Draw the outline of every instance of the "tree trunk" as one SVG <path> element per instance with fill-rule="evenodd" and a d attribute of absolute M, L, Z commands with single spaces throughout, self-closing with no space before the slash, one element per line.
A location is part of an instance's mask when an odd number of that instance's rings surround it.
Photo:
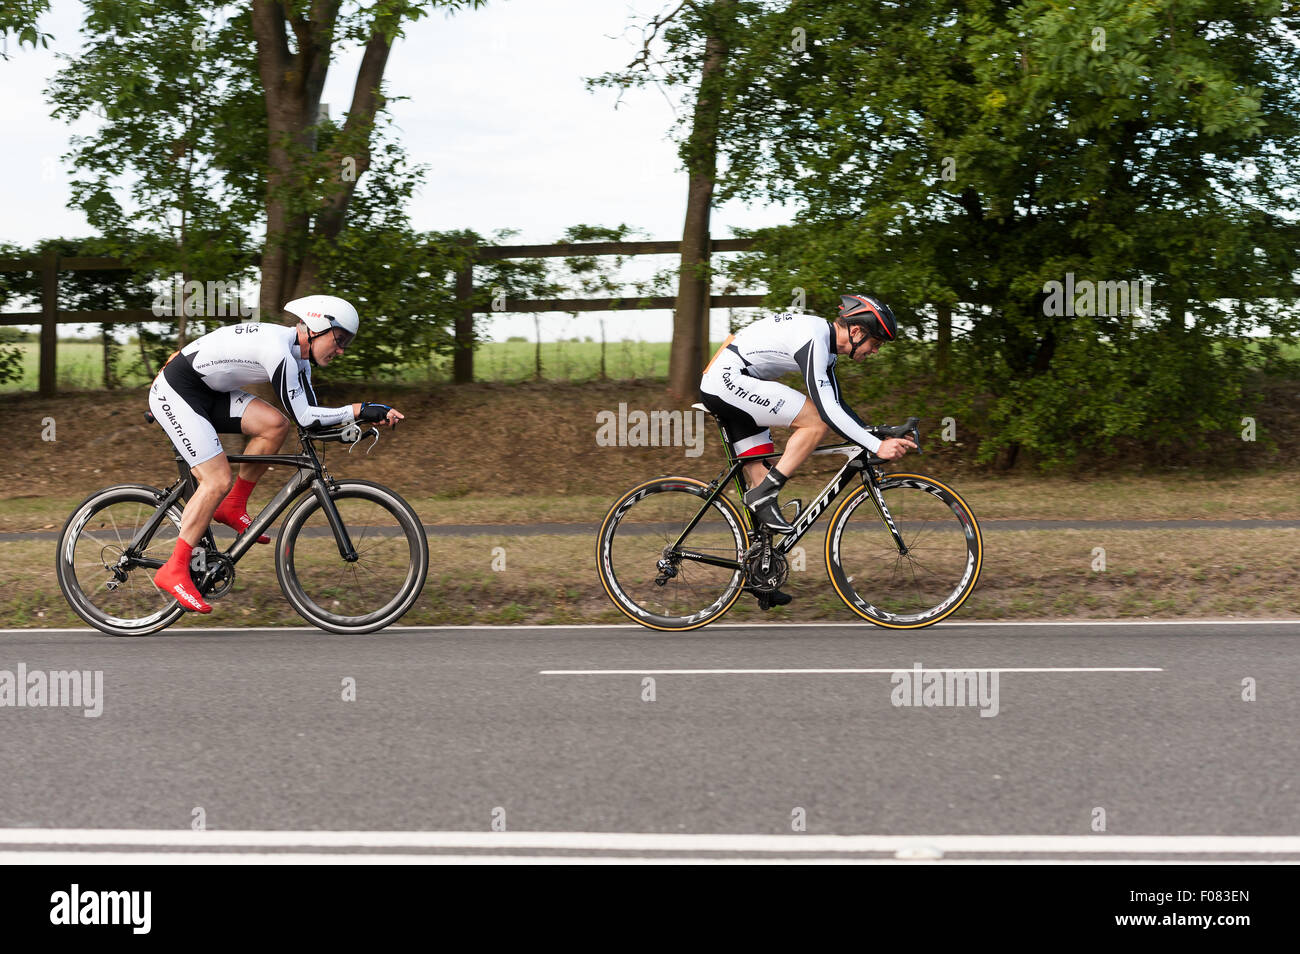
<path fill-rule="evenodd" d="M 474 316 L 472 304 L 473 286 L 473 271 L 472 264 L 468 263 L 456 272 L 455 283 L 455 293 L 457 301 L 457 311 L 454 323 L 453 382 L 459 384 L 472 383 L 474 375 Z"/>
<path fill-rule="evenodd" d="M 952 332 L 952 306 L 947 304 L 937 304 L 936 308 L 937 316 L 937 334 L 936 369 L 940 377 L 946 377 L 950 369 L 951 342 Z"/>
<path fill-rule="evenodd" d="M 726 44 L 720 29 L 733 14 L 734 0 L 716 0 L 711 6 L 716 18 L 706 39 L 704 60 L 692 127 L 685 150 L 688 175 L 688 199 L 682 239 L 678 290 L 670 355 L 669 392 L 679 401 L 694 400 L 707 355 L 709 313 L 708 298 L 710 287 L 710 214 L 716 175 L 717 140 L 721 106 L 720 84 L 726 64 Z"/>
<path fill-rule="evenodd" d="M 341 0 L 315 0 L 310 7 L 310 20 L 304 12 L 295 13 L 286 21 L 286 6 L 275 0 L 253 0 L 252 17 L 257 46 L 258 66 L 267 104 L 269 159 L 266 206 L 267 224 L 259 301 L 262 315 L 279 315 L 283 303 L 301 293 L 303 256 L 312 222 L 303 199 L 295 195 L 296 183 L 309 178 L 297 163 L 330 161 L 316 156 L 313 128 L 318 119 L 320 100 L 328 70 L 336 16 Z M 359 88 L 368 66 L 373 67 L 372 38 L 365 54 L 354 100 L 374 97 L 386 58 L 387 41 L 378 76 L 364 97 Z M 338 203 L 334 193 L 325 199 L 324 206 L 336 205 L 340 226 L 348 200 Z M 298 52 L 289 51 L 288 28 L 294 31 Z M 355 179 L 340 183 L 348 198 L 355 187 Z M 309 283 L 315 280 L 314 270 L 306 275 Z M 355 128 L 352 115 L 344 126 Z M 357 169 L 364 167 L 358 156 Z"/>
<path fill-rule="evenodd" d="M 346 214 L 360 177 L 369 168 L 371 160 L 369 145 L 374 119 L 384 102 L 379 90 L 392 44 L 382 33 L 369 39 L 359 67 L 352 100 L 343 129 L 333 149 L 320 158 L 326 182 L 332 184 L 327 194 L 323 196 L 316 212 L 312 236 L 333 244 L 345 225 Z M 321 269 L 319 259 L 309 244 L 304 251 L 301 268 L 294 283 L 293 296 L 298 297 L 320 291 Z"/>

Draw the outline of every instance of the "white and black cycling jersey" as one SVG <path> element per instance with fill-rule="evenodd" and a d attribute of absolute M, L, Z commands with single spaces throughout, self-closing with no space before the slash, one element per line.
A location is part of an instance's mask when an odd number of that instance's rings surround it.
<path fill-rule="evenodd" d="M 738 331 L 725 342 L 706 369 L 700 388 L 706 404 L 717 414 L 722 403 L 731 409 L 728 433 L 740 454 L 748 443 L 755 449 L 765 446 L 770 437 L 763 437 L 769 425 L 788 426 L 804 404 L 803 395 L 774 381 L 781 376 L 796 371 L 803 376 L 809 396 L 822 419 L 845 440 L 875 452 L 882 442 L 844 401 L 834 371 L 837 360 L 834 325 L 815 315 L 782 312 L 759 320 Z"/>
<path fill-rule="evenodd" d="M 296 327 L 250 322 L 221 327 L 187 344 L 169 364 L 168 378 L 182 376 L 215 392 L 233 392 L 255 383 L 270 382 L 283 406 L 301 426 L 321 425 L 326 426 L 352 422 L 354 418 L 351 405 L 333 408 L 319 407 L 311 381 L 311 363 L 300 354 Z"/>

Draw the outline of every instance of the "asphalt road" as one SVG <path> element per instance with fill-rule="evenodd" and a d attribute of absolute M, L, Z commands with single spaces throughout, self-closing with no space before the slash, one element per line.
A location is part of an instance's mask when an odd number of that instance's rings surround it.
<path fill-rule="evenodd" d="M 1280 623 L 945 625 L 906 635 L 858 625 L 715 626 L 693 634 L 661 635 L 635 627 L 411 628 L 352 638 L 308 630 L 202 630 L 192 623 L 147 639 L 114 639 L 83 631 L 0 631 L 0 854 L 122 846 L 130 837 L 67 830 L 139 829 L 135 850 L 180 850 L 206 840 L 231 851 L 568 855 L 735 857 L 991 857 L 1300 859 L 1300 753 L 1300 620 Z M 25 671 L 102 671 L 102 694 L 82 707 L 16 706 L 3 681 Z M 922 668 L 983 671 L 984 705 L 896 705 L 903 686 L 891 673 Z M 235 831 L 312 833 L 289 837 L 234 837 Z M 330 838 L 320 831 L 397 834 Z M 1254 680 L 1255 701 L 1243 701 L 1243 680 Z M 355 680 L 355 700 L 344 700 L 346 680 Z M 192 831 L 199 808 L 207 831 Z M 58 829 L 48 836 L 14 829 Z"/>

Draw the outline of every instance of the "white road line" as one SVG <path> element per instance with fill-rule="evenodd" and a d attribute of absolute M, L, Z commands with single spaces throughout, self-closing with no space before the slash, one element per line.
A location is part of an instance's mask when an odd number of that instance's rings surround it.
<path fill-rule="evenodd" d="M 0 864 L 81 866 L 104 865 L 333 865 L 419 865 L 442 864 L 473 865 L 566 865 L 774 865 L 803 864 L 864 865 L 1175 865 L 1235 865 L 1242 861 L 1211 859 L 1082 859 L 1065 857 L 928 859 L 921 861 L 891 858 L 867 858 L 826 856 L 742 857 L 703 857 L 687 855 L 592 855 L 416 854 L 202 852 L 0 851 Z M 1250 865 L 1298 863 L 1286 860 L 1250 858 Z"/>
<path fill-rule="evenodd" d="M 1077 835 L 787 835 L 521 831 L 517 832 L 447 831 L 327 831 L 84 829 L 0 828 L 0 845 L 123 846 L 197 848 L 437 848 L 659 851 L 694 852 L 702 851 L 825 854 L 851 852 L 968 853 L 1126 854 L 1300 854 L 1300 836 L 1257 836 L 1187 835 L 1161 836 Z"/>
<path fill-rule="evenodd" d="M 1300 619 L 1183 619 L 1155 620 L 1143 618 L 1134 620 L 1006 621 L 995 620 L 945 621 L 934 626 L 928 632 L 932 633 L 951 628 L 984 627 L 1102 627 L 1220 625 L 1300 625 Z M 387 627 L 381 632 L 426 631 L 552 631 L 564 629 L 645 631 L 645 627 L 629 623 L 622 624 L 435 625 L 431 626 L 397 625 Z M 773 622 L 733 623 L 721 622 L 708 625 L 707 630 L 726 629 L 761 629 L 765 630 L 827 628 L 849 628 L 875 632 L 878 628 L 866 622 Z M 173 635 L 189 631 L 213 633 L 298 632 L 324 633 L 315 627 L 297 626 L 205 627 L 175 627 L 167 631 Z M 99 634 L 97 630 L 89 628 L 39 628 L 0 629 L 0 635 L 17 635 L 47 633 Z M 700 631 L 684 634 L 692 639 L 699 639 Z M 665 634 L 659 633 L 654 638 L 662 640 Z M 915 638 L 915 634 L 909 632 L 908 638 Z"/>
<path fill-rule="evenodd" d="M 1015 668 L 974 666 L 965 668 L 925 668 L 918 670 L 911 666 L 890 668 L 815 668 L 783 669 L 611 669 L 589 670 L 553 670 L 539 671 L 539 675 L 677 675 L 698 674 L 703 675 L 742 674 L 746 675 L 763 674 L 890 674 L 902 672 L 943 673 L 995 672 L 1002 673 L 1100 673 L 1165 672 L 1161 667 L 1019 667 Z"/>

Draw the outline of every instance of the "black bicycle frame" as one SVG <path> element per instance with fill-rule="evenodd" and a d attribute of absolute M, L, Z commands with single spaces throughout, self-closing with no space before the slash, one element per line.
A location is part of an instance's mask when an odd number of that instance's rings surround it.
<path fill-rule="evenodd" d="M 884 462 L 860 446 L 847 443 L 821 446 L 813 451 L 814 455 L 840 453 L 849 458 L 812 503 L 800 511 L 790 532 L 784 534 L 772 547 L 783 553 L 791 551 L 821 515 L 856 476 L 860 476 L 871 496 L 879 515 L 893 537 L 900 554 L 907 554 L 907 548 L 891 516 L 877 485 L 880 479 L 877 464 Z M 728 469 L 710 484 L 710 491 L 702 507 L 673 544 L 672 550 L 678 557 L 731 569 L 742 569 L 740 562 L 680 549 L 682 542 L 698 523 L 729 482 L 734 480 L 737 492 L 742 499 L 742 512 L 749 536 L 772 532 L 763 527 L 755 527 L 748 508 L 743 506 L 744 484 L 741 477 L 745 463 L 779 459 L 782 451 L 736 458 L 725 435 L 719 427 L 723 447 L 728 459 Z"/>
<path fill-rule="evenodd" d="M 221 551 L 235 563 L 252 547 L 260 534 L 265 530 L 308 488 L 315 493 L 334 534 L 341 558 L 354 563 L 358 557 L 330 493 L 332 481 L 327 481 L 319 458 L 308 441 L 302 441 L 304 453 L 259 455 L 231 454 L 226 457 L 232 463 L 256 463 L 279 464 L 295 467 L 297 471 L 227 550 Z M 165 562 L 140 556 L 143 547 L 164 520 L 169 509 L 182 500 L 188 500 L 198 489 L 190 467 L 179 455 L 175 455 L 179 478 L 159 499 L 159 507 L 135 535 L 125 553 L 134 565 L 157 569 Z M 210 524 L 201 540 L 206 549 L 218 550 Z"/>

